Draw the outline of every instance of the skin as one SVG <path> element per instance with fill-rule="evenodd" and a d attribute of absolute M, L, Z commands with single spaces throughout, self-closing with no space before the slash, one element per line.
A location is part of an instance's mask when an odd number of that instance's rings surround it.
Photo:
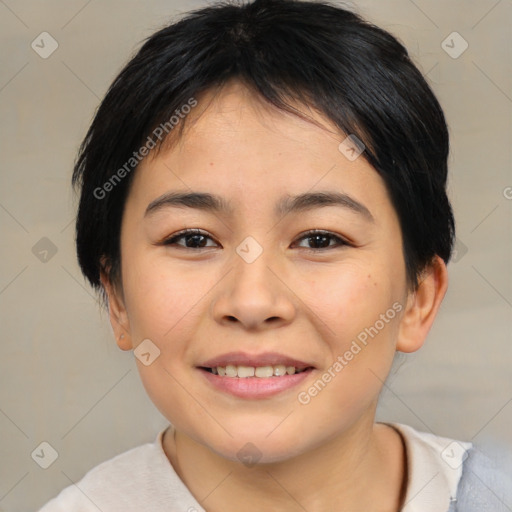
<path fill-rule="evenodd" d="M 210 512 L 239 510 L 241 502 L 247 512 L 264 510 L 320 512 L 334 510 L 368 510 L 397 511 L 401 505 L 406 464 L 401 438 L 393 428 L 375 422 L 376 402 L 397 351 L 414 352 L 422 346 L 446 292 L 448 281 L 445 263 L 437 256 L 421 277 L 418 291 L 408 293 L 399 222 L 380 175 L 361 157 L 351 162 L 337 148 L 345 137 L 325 117 L 302 106 L 301 110 L 322 123 L 321 127 L 268 106 L 237 82 L 231 82 L 215 95 L 210 92 L 188 118 L 184 134 L 177 144 L 143 161 L 134 178 L 126 204 L 121 229 L 122 286 L 115 286 L 103 272 L 101 280 L 108 294 L 111 321 L 120 349 L 131 350 L 148 337 L 160 349 L 160 356 L 148 367 L 136 359 L 143 384 L 153 402 L 176 429 L 175 437 L 169 429 L 162 444 L 171 464 L 201 505 Z M 197 365 L 214 356 L 239 350 L 254 354 L 272 350 L 309 363 L 316 368 L 299 387 L 264 400 L 246 400 L 219 392 L 198 374 Z M 282 195 L 323 190 L 344 192 L 367 207 L 374 222 L 347 208 L 331 206 L 275 217 L 273 208 Z M 308 389 L 344 353 L 361 331 L 375 323 L 396 301 L 404 307 L 306 406 L 297 401 L 297 392 Z M 216 193 L 232 204 L 231 214 L 215 213 L 183 207 L 167 207 L 145 217 L 146 206 L 167 191 L 194 191 Z M 170 247 L 160 243 L 184 228 L 198 228 L 211 236 L 205 248 L 184 248 L 187 238 Z M 335 239 L 327 239 L 328 249 L 315 249 L 315 240 L 300 238 L 309 229 L 325 229 L 353 244 L 337 246 Z M 253 263 L 246 263 L 235 250 L 248 235 L 254 238 L 264 251 Z M 248 468 L 236 457 L 239 450 L 249 441 L 262 453 L 258 464 Z"/>

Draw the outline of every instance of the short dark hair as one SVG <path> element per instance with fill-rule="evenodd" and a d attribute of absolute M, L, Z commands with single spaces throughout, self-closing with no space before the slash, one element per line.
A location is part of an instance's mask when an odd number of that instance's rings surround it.
<path fill-rule="evenodd" d="M 99 107 L 79 151 L 72 178 L 73 186 L 81 190 L 76 226 L 76 240 L 78 260 L 83 273 L 93 287 L 101 290 L 100 269 L 105 269 L 111 281 L 120 284 L 120 229 L 125 201 L 137 166 L 133 155 L 151 139 L 158 150 L 171 132 L 167 129 L 164 137 L 154 137 L 159 127 L 169 127 L 170 118 L 193 98 L 235 79 L 243 83 L 269 104 L 303 117 L 291 104 L 295 101 L 314 108 L 328 118 L 346 135 L 354 135 L 366 145 L 362 155 L 382 177 L 400 222 L 408 288 L 417 289 L 419 276 L 436 255 L 448 262 L 453 248 L 455 223 L 446 190 L 449 135 L 442 108 L 425 79 L 411 60 L 405 47 L 388 32 L 363 19 L 360 15 L 325 1 L 275 0 L 256 0 L 249 3 L 222 2 L 189 12 L 186 16 L 153 34 L 116 77 Z M 185 123 L 181 122 L 177 131 L 180 137 Z M 102 256 L 109 265 L 102 265 Z"/>

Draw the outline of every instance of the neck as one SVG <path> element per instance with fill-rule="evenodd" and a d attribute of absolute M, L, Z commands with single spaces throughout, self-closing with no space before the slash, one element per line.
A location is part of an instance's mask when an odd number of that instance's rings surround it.
<path fill-rule="evenodd" d="M 321 512 L 333 510 L 373 510 L 378 502 L 380 511 L 395 512 L 400 509 L 404 497 L 405 453 L 400 436 L 393 428 L 380 424 L 373 424 L 373 416 L 357 423 L 348 430 L 311 450 L 285 461 L 258 465 L 249 467 L 222 457 L 180 432 L 164 436 L 164 449 L 176 472 L 197 500 L 209 512 L 226 512 L 239 511 L 242 504 L 244 512 L 260 512 L 265 509 L 287 512 Z"/>

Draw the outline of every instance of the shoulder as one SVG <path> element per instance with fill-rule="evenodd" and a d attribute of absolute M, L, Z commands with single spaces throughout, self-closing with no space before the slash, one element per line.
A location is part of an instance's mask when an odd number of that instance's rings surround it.
<path fill-rule="evenodd" d="M 108 512 L 144 510 L 149 512 L 161 510 L 165 503 L 172 503 L 182 484 L 161 448 L 160 441 L 163 431 L 157 436 L 157 441 L 138 446 L 116 456 L 100 464 L 88 471 L 82 479 L 62 490 L 60 494 L 44 505 L 38 512 L 61 512 L 73 510 L 73 512 L 96 512 L 100 510 Z"/>
<path fill-rule="evenodd" d="M 393 423 L 388 425 L 395 427 L 402 435 L 406 446 L 408 465 L 408 489 L 404 512 L 413 512 L 426 510 L 444 512 L 512 512 L 512 464 L 487 455 L 477 446 L 470 442 L 456 440 L 417 430 L 407 425 Z"/>
<path fill-rule="evenodd" d="M 509 512 L 512 508 L 512 468 L 509 463 L 499 462 L 490 458 L 477 447 L 472 447 L 467 453 L 467 457 L 464 463 L 461 477 L 457 493 L 457 505 L 453 510 L 457 512 Z"/>

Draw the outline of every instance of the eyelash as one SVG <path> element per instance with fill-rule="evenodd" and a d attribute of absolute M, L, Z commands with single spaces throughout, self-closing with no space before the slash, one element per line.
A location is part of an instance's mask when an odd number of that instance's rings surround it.
<path fill-rule="evenodd" d="M 320 248 L 315 248 L 301 247 L 304 249 L 315 252 L 322 251 L 339 247 L 352 245 L 347 241 L 331 232 L 323 230 L 309 230 L 301 235 L 298 239 L 299 241 L 316 236 L 324 236 L 336 241 L 336 245 Z M 181 245 L 176 243 L 177 241 L 188 236 L 196 236 L 198 235 L 206 237 L 212 240 L 214 239 L 207 233 L 197 229 L 188 229 L 180 232 L 163 241 L 162 244 L 166 246 L 177 245 Z M 183 249 L 194 250 L 208 248 L 210 247 L 199 247 L 197 248 L 181 246 Z"/>

